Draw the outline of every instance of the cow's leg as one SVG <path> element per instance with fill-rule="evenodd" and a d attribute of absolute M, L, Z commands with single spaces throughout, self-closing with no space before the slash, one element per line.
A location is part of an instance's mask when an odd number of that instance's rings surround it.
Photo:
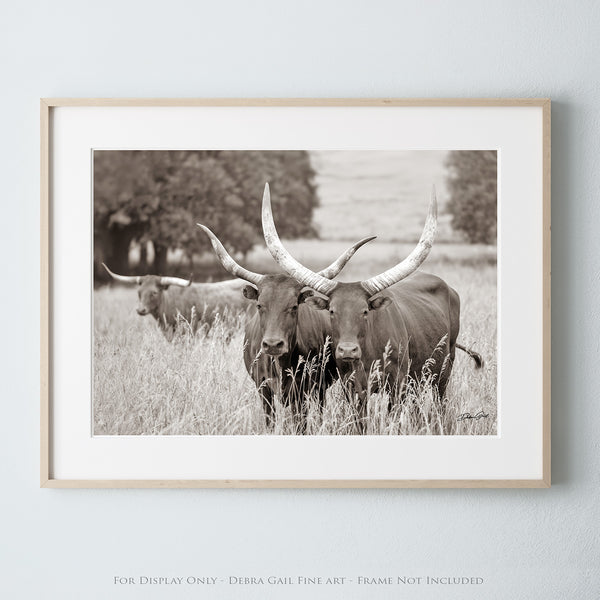
<path fill-rule="evenodd" d="M 297 433 L 301 435 L 305 435 L 307 428 L 307 407 L 305 403 L 301 398 L 295 398 L 292 403 L 292 409 L 294 417 L 294 421 L 297 427 Z"/>
<path fill-rule="evenodd" d="M 351 409 L 353 412 L 354 407 L 355 389 L 353 381 L 347 381 L 343 376 L 341 380 L 342 390 L 342 394 L 343 400 Z"/>
<path fill-rule="evenodd" d="M 275 412 L 273 398 L 273 392 L 270 386 L 263 381 L 263 383 L 260 389 L 260 394 L 263 406 L 265 416 L 266 426 L 268 431 L 272 430 Z"/>
<path fill-rule="evenodd" d="M 328 386 L 323 382 L 321 386 L 319 387 L 318 392 L 318 405 L 320 414 L 322 415 L 323 413 L 326 401 L 326 394 Z"/>
<path fill-rule="evenodd" d="M 296 406 L 295 408 L 298 421 L 298 434 L 305 435 L 307 431 L 308 413 L 308 405 L 306 400 L 300 394 L 296 399 Z"/>
<path fill-rule="evenodd" d="M 363 434 L 366 433 L 367 422 L 367 418 L 368 396 L 366 387 L 360 379 L 357 379 L 355 387 L 355 395 L 357 419 L 357 429 L 359 434 Z"/>
<path fill-rule="evenodd" d="M 295 379 L 291 377 L 287 376 L 284 383 L 283 392 L 282 403 L 290 407 L 292 414 L 292 420 L 298 434 L 305 434 L 307 423 L 307 408 L 303 399 L 302 379 L 301 375 L 297 375 Z"/>
<path fill-rule="evenodd" d="M 455 347 L 452 347 L 449 352 L 447 356 L 443 362 L 439 377 L 437 388 L 440 400 L 445 400 L 446 392 L 449 381 L 451 375 L 453 364 L 455 356 Z"/>
<path fill-rule="evenodd" d="M 407 369 L 401 367 L 395 370 L 393 378 L 388 379 L 388 384 L 384 389 L 389 392 L 388 407 L 388 413 L 390 413 L 396 405 L 400 405 L 406 400 L 407 380 L 408 372 L 407 374 Z"/>
<path fill-rule="evenodd" d="M 327 391 L 337 378 L 338 373 L 335 361 L 332 359 L 325 365 L 321 365 L 318 370 L 313 376 L 313 381 L 312 388 L 317 391 L 319 413 L 322 418 L 327 399 Z"/>
<path fill-rule="evenodd" d="M 402 353 L 402 355 L 398 355 L 398 361 L 391 363 L 388 367 L 388 371 L 382 391 L 389 391 L 388 406 L 388 414 L 392 411 L 395 406 L 404 402 L 406 394 L 406 379 L 409 372 L 410 363 L 406 353 Z"/>
<path fill-rule="evenodd" d="M 358 434 L 362 434 L 366 432 L 368 395 L 367 390 L 367 377 L 362 363 L 358 363 L 353 370 L 342 374 L 342 385 L 345 396 L 354 411 L 354 422 L 355 428 Z M 350 377 L 354 374 L 353 378 Z"/>

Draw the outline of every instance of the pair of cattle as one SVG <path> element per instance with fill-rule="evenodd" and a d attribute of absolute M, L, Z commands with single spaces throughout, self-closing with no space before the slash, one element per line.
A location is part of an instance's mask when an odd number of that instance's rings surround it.
<path fill-rule="evenodd" d="M 392 268 L 367 280 L 350 283 L 333 281 L 358 248 L 375 238 L 371 237 L 358 241 L 325 270 L 315 273 L 294 259 L 282 245 L 274 225 L 268 183 L 263 194 L 262 222 L 265 241 L 270 254 L 288 275 L 266 275 L 247 271 L 232 258 L 212 231 L 198 223 L 210 238 L 213 248 L 223 267 L 238 279 L 220 284 L 204 284 L 204 289 L 183 279 L 154 277 L 126 278 L 110 273 L 113 277 L 139 283 L 140 314 L 152 313 L 166 332 L 172 329 L 177 313 L 168 312 L 176 308 L 183 314 L 185 300 L 195 302 L 212 287 L 221 286 L 214 296 L 226 291 L 229 295 L 227 306 L 239 307 L 243 297 L 255 302 L 257 312 L 246 324 L 244 354 L 246 367 L 259 389 L 268 424 L 272 419 L 274 394 L 281 393 L 282 402 L 291 404 L 294 413 L 302 415 L 302 394 L 293 393 L 307 375 L 299 365 L 316 357 L 326 361 L 314 385 L 322 405 L 327 387 L 339 376 L 346 384 L 345 389 L 358 398 L 359 418 L 365 418 L 367 385 L 377 388 L 377 380 L 368 382 L 371 365 L 385 356 L 386 372 L 382 382 L 392 399 L 401 394 L 408 377 L 420 381 L 425 368 L 440 397 L 444 396 L 457 348 L 469 353 L 478 368 L 482 365 L 481 357 L 458 343 L 460 303 L 458 294 L 439 277 L 416 271 L 431 251 L 437 224 L 437 202 L 433 191 L 425 226 L 420 241 L 408 257 Z M 174 294 L 164 293 L 170 284 L 178 286 L 180 291 Z M 324 352 L 327 338 L 331 340 L 331 353 Z M 204 306 L 210 306 L 211 302 L 204 299 Z"/>

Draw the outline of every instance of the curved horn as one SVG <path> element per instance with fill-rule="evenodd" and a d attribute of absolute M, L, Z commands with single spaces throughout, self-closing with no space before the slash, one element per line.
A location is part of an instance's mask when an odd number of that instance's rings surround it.
<path fill-rule="evenodd" d="M 380 274 L 360 283 L 362 286 L 371 296 L 385 289 L 407 277 L 415 271 L 424 261 L 427 257 L 432 247 L 435 237 L 437 226 L 437 205 L 435 185 L 432 190 L 428 213 L 422 234 L 418 244 L 409 255 L 409 256 L 395 266 Z"/>
<path fill-rule="evenodd" d="M 338 282 L 332 281 L 316 273 L 305 267 L 293 258 L 282 245 L 274 224 L 271 206 L 269 184 L 267 183 L 264 190 L 262 208 L 262 222 L 264 238 L 269 251 L 278 264 L 292 277 L 300 283 L 317 291 L 325 295 L 329 295 L 337 285 Z M 326 271 L 330 270 L 329 266 Z"/>
<path fill-rule="evenodd" d="M 127 276 L 119 275 L 114 273 L 108 268 L 106 264 L 102 262 L 101 264 L 112 278 L 118 281 L 125 283 L 134 283 L 138 284 L 142 281 L 140 276 Z"/>
<path fill-rule="evenodd" d="M 173 277 L 161 277 L 160 281 L 160 285 L 167 286 L 174 285 L 183 287 L 187 287 L 191 285 L 192 281 L 191 280 L 186 280 L 181 278 Z"/>
<path fill-rule="evenodd" d="M 199 223 L 196 224 L 209 236 L 213 248 L 219 260 L 224 268 L 234 276 L 250 282 L 258 286 L 262 281 L 264 276 L 250 271 L 241 266 L 230 256 L 214 233 L 207 227 Z"/>
<path fill-rule="evenodd" d="M 362 239 L 349 248 L 333 263 L 324 269 L 318 272 L 317 274 L 328 279 L 333 279 L 339 274 L 356 251 L 365 244 L 375 239 L 378 236 L 371 236 Z"/>

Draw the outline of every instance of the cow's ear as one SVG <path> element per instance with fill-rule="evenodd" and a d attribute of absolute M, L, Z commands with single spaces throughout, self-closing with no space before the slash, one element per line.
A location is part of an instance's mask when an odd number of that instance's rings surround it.
<path fill-rule="evenodd" d="M 387 296 L 378 296 L 369 300 L 369 310 L 376 310 L 387 307 L 391 303 L 391 299 Z"/>
<path fill-rule="evenodd" d="M 325 298 L 320 296 L 312 296 L 305 299 L 305 303 L 312 308 L 318 310 L 327 310 L 329 307 L 329 298 Z"/>
<path fill-rule="evenodd" d="M 307 299 L 312 297 L 314 296 L 314 292 L 310 289 L 306 289 L 301 291 L 298 297 L 298 304 L 301 304 L 307 301 Z"/>
<path fill-rule="evenodd" d="M 251 285 L 246 285 L 243 289 L 243 293 L 244 297 L 250 300 L 257 300 L 258 298 L 258 289 Z"/>

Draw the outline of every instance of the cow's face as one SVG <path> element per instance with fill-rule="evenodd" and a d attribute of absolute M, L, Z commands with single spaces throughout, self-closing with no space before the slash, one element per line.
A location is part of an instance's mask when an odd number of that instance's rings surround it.
<path fill-rule="evenodd" d="M 290 277 L 283 275 L 266 275 L 258 288 L 248 284 L 243 291 L 245 297 L 255 301 L 259 316 L 261 338 L 261 348 L 264 353 L 274 356 L 280 356 L 288 353 L 295 342 L 298 319 L 298 306 L 313 294 L 311 290 L 302 291 L 302 286 Z"/>
<path fill-rule="evenodd" d="M 138 288 L 138 305 L 136 310 L 139 315 L 156 314 L 162 302 L 162 295 L 164 290 L 168 288 L 160 283 L 161 277 L 149 275 L 141 278 Z"/>
<path fill-rule="evenodd" d="M 337 287 L 332 291 L 329 297 L 322 297 L 314 296 L 307 299 L 307 304 L 313 308 L 329 311 L 332 331 L 332 344 L 335 349 L 335 358 L 338 363 L 354 363 L 360 360 L 365 346 L 365 339 L 367 331 L 367 321 L 370 311 L 382 309 L 390 304 L 391 300 L 386 296 L 375 296 L 371 298 L 359 283 L 339 283 Z"/>

